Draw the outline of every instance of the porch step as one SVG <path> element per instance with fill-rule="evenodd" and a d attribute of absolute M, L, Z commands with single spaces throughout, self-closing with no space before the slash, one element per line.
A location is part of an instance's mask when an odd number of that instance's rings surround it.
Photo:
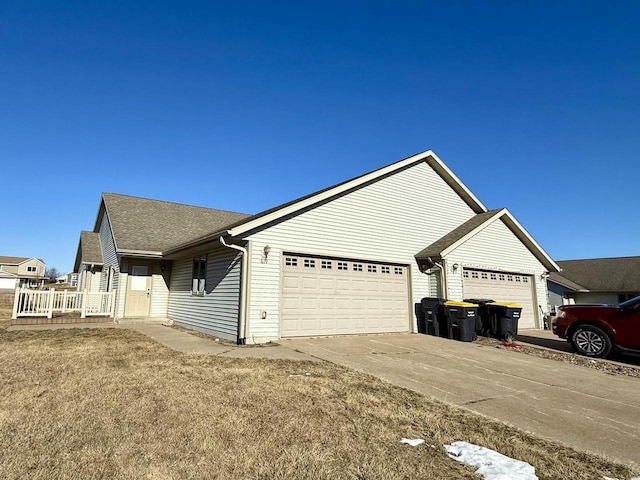
<path fill-rule="evenodd" d="M 171 323 L 170 319 L 162 317 L 158 318 L 154 317 L 155 318 L 143 317 L 134 317 L 132 318 L 124 318 L 116 319 L 115 322 L 120 325 L 146 324 L 155 324 L 166 325 Z"/>

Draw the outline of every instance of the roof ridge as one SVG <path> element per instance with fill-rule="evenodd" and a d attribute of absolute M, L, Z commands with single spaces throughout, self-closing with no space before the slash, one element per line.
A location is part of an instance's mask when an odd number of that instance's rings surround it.
<path fill-rule="evenodd" d="M 195 208 L 213 211 L 222 212 L 245 215 L 250 216 L 251 214 L 229 210 L 220 209 L 190 204 L 172 201 L 161 200 L 152 198 L 138 196 L 126 194 L 117 193 L 113 192 L 102 192 L 103 197 L 106 195 L 131 198 L 141 200 L 152 202 L 182 206 L 186 207 Z"/>

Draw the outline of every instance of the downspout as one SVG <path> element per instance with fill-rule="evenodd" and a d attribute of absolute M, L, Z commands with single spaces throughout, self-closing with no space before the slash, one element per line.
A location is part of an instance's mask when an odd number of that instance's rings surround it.
<path fill-rule="evenodd" d="M 441 273 L 442 286 L 443 290 L 443 295 L 446 300 L 448 297 L 448 286 L 447 275 L 445 267 L 445 262 L 443 259 L 442 263 L 433 262 L 433 264 L 439 268 Z"/>
<path fill-rule="evenodd" d="M 223 246 L 237 250 L 242 253 L 242 261 L 241 288 L 240 308 L 238 334 L 237 345 L 244 345 L 246 342 L 246 313 L 247 283 L 249 258 L 247 249 L 238 245 L 226 243 L 224 237 L 220 236 L 220 241 Z"/>

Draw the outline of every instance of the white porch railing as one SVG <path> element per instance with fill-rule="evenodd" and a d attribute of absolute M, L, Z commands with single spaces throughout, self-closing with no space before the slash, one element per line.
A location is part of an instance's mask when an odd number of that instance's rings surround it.
<path fill-rule="evenodd" d="M 54 289 L 46 290 L 36 290 L 17 287 L 15 294 L 12 319 L 20 317 L 43 317 L 52 318 L 54 312 L 66 313 L 71 312 L 81 312 L 81 319 L 90 316 L 114 316 L 115 292 L 90 292 L 85 290 L 81 292 L 64 290 L 59 292 Z"/>

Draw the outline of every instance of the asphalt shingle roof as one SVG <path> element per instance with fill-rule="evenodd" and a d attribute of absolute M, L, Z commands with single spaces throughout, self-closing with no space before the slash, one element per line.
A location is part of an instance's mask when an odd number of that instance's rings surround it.
<path fill-rule="evenodd" d="M 465 236 L 501 211 L 503 209 L 494 209 L 474 216 L 456 228 L 428 246 L 415 255 L 415 258 L 419 260 L 430 257 L 433 259 L 439 259 L 441 253 L 447 248 Z"/>
<path fill-rule="evenodd" d="M 0 256 L 0 264 L 7 265 L 16 265 L 21 263 L 29 259 L 30 258 L 22 257 L 4 256 Z"/>
<path fill-rule="evenodd" d="M 87 264 L 93 264 L 98 265 L 103 264 L 103 260 L 100 239 L 99 233 L 87 231 L 82 231 L 81 234 L 80 244 L 81 248 L 81 262 Z"/>
<path fill-rule="evenodd" d="M 103 193 L 103 199 L 115 238 L 117 250 L 132 250 L 146 252 L 163 252 L 173 247 L 183 244 L 189 241 L 221 230 L 225 227 L 248 217 L 247 214 L 136 197 L 111 193 Z"/>
<path fill-rule="evenodd" d="M 626 257 L 589 259 L 558 261 L 556 262 L 562 269 L 557 280 L 566 279 L 590 291 L 609 292 L 640 292 L 640 256 Z"/>

